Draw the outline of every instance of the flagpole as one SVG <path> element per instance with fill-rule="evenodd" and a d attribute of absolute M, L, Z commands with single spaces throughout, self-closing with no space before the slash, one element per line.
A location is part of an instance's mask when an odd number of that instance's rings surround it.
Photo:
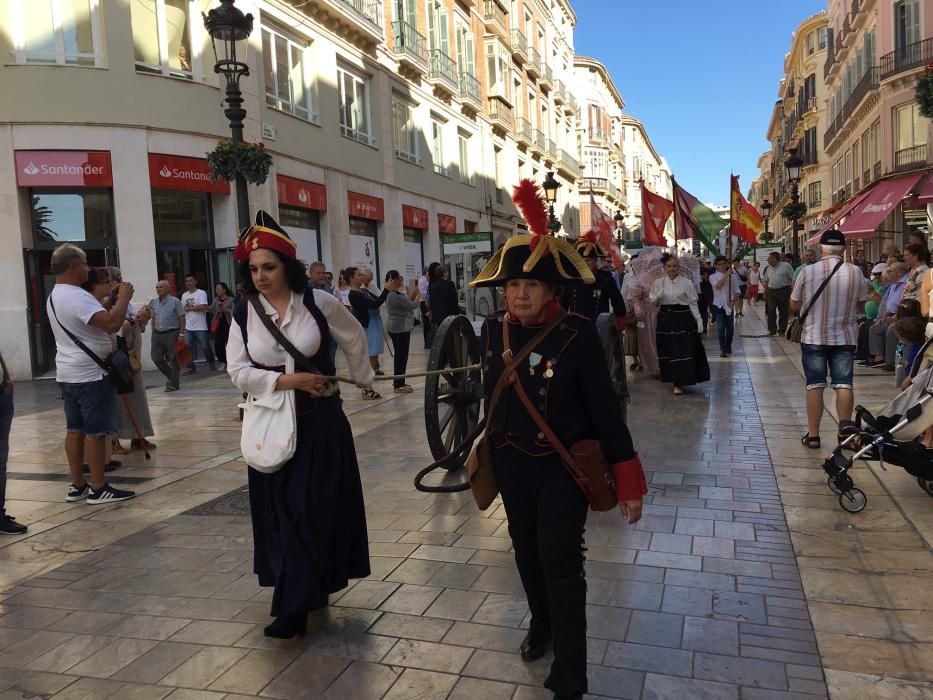
<path fill-rule="evenodd" d="M 674 206 L 672 214 L 674 218 L 674 244 L 677 245 L 678 241 L 678 230 L 677 223 L 678 219 L 677 212 L 677 202 L 676 191 L 677 187 L 676 180 L 672 173 L 671 177 L 672 189 L 672 202 Z"/>
<path fill-rule="evenodd" d="M 732 251 L 733 230 L 734 219 L 733 216 L 734 203 L 733 198 L 734 176 L 732 170 L 730 172 L 729 201 L 730 199 L 728 237 L 727 246 L 729 265 L 729 302 L 732 298 L 733 249 Z"/>

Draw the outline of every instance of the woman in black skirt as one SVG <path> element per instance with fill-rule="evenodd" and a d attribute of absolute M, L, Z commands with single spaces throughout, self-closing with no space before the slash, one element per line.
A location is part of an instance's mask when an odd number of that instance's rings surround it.
<path fill-rule="evenodd" d="M 295 244 L 267 213 L 259 212 L 256 224 L 245 231 L 235 251 L 247 298 L 236 307 L 227 347 L 228 371 L 236 387 L 258 398 L 280 391 L 294 391 L 296 442 L 294 456 L 272 474 L 249 467 L 248 476 L 254 544 L 254 569 L 262 586 L 274 586 L 271 611 L 276 620 L 264 629 L 267 637 L 290 638 L 305 632 L 307 612 L 327 606 L 328 595 L 346 587 L 349 580 L 370 575 L 367 532 L 362 488 L 353 439 L 336 387 L 323 378 L 336 372 L 329 353 L 329 337 L 333 337 L 346 354 L 352 377 L 364 385 L 373 379 L 363 329 L 339 300 L 323 291 L 308 289 L 303 265 L 297 261 Z M 294 358 L 282 348 L 262 321 L 264 313 L 319 372 L 296 370 Z M 257 298 L 262 315 L 250 302 Z"/>
<path fill-rule="evenodd" d="M 678 396 L 683 393 L 682 388 L 707 381 L 710 377 L 708 362 L 700 337 L 703 330 L 703 323 L 697 307 L 697 290 L 689 278 L 680 275 L 680 264 L 677 257 L 667 254 L 662 260 L 665 266 L 665 275 L 653 282 L 649 295 L 651 301 L 660 305 L 656 334 L 657 350 L 661 381 L 673 384 L 673 393 Z"/>

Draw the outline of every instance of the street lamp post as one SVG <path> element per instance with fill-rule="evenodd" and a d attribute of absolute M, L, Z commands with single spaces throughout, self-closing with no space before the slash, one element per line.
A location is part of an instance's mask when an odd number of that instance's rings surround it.
<path fill-rule="evenodd" d="M 549 206 L 548 215 L 548 227 L 554 236 L 561 230 L 561 222 L 555 217 L 554 207 L 557 197 L 557 190 L 561 185 L 554 177 L 553 171 L 548 171 L 546 175 L 545 179 L 542 185 L 545 194 L 545 198 Z"/>
<path fill-rule="evenodd" d="M 623 230 L 623 224 L 624 218 L 620 210 L 617 211 L 613 218 L 615 223 L 616 233 L 615 239 L 621 253 L 624 245 Z"/>
<path fill-rule="evenodd" d="M 792 251 L 795 261 L 798 259 L 798 241 L 797 230 L 799 218 L 798 212 L 799 198 L 799 192 L 798 187 L 803 159 L 797 154 L 797 148 L 794 147 L 789 150 L 789 156 L 784 162 L 788 179 L 791 185 L 791 203 L 794 215 L 792 219 Z"/>
<path fill-rule="evenodd" d="M 760 206 L 763 214 L 764 232 L 763 238 L 766 242 L 770 242 L 770 236 L 768 227 L 769 223 L 769 219 L 772 207 L 771 202 L 766 198 L 761 201 Z"/>
<path fill-rule="evenodd" d="M 211 38 L 215 59 L 214 72 L 223 75 L 226 80 L 224 113 L 229 122 L 233 143 L 238 144 L 243 142 L 243 134 L 244 122 L 247 112 L 242 106 L 244 101 L 240 87 L 241 78 L 249 75 L 249 68 L 245 62 L 247 46 L 246 42 L 253 28 L 253 14 L 245 14 L 234 6 L 234 0 L 220 0 L 220 6 L 212 9 L 206 14 L 202 14 L 205 28 Z M 235 184 L 238 226 L 240 230 L 250 225 L 249 207 L 246 181 L 242 174 L 235 175 Z"/>

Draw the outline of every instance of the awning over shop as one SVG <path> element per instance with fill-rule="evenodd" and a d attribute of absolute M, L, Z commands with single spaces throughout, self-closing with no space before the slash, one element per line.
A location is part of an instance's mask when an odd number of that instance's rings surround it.
<path fill-rule="evenodd" d="M 924 174 L 917 188 L 917 196 L 920 204 L 924 205 L 933 203 L 933 170 Z"/>
<path fill-rule="evenodd" d="M 839 229 L 848 237 L 855 238 L 867 237 L 873 234 L 878 226 L 892 213 L 895 208 L 919 180 L 920 176 L 916 174 L 881 181 L 872 188 L 867 195 L 853 210 Z"/>
<path fill-rule="evenodd" d="M 826 211 L 820 218 L 831 217 L 830 221 L 817 230 L 815 234 L 808 239 L 808 245 L 813 245 L 817 243 L 824 232 L 832 228 L 837 227 L 838 222 L 850 214 L 854 208 L 860 204 L 871 191 L 871 188 L 861 191 L 848 200 L 839 204 Z"/>

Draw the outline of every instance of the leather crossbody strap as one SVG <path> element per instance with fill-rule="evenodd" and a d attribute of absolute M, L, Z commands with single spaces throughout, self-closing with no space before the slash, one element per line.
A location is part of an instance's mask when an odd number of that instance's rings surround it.
<path fill-rule="evenodd" d="M 252 295 L 249 299 L 251 305 L 266 328 L 275 339 L 293 358 L 297 367 L 306 372 L 320 374 L 321 373 L 311 360 L 304 355 L 291 343 L 265 311 L 257 297 Z"/>
<path fill-rule="evenodd" d="M 579 467 L 575 460 L 565 447 L 534 406 L 528 397 L 520 382 L 516 381 L 514 388 L 522 404 L 532 419 L 560 456 L 571 473 L 576 479 L 585 478 L 586 476 Z"/>
<path fill-rule="evenodd" d="M 833 276 L 840 268 L 844 262 L 841 258 L 840 260 L 828 276 L 824 280 L 811 299 L 807 307 L 800 316 L 800 323 L 803 324 L 810 310 L 825 288 Z"/>

